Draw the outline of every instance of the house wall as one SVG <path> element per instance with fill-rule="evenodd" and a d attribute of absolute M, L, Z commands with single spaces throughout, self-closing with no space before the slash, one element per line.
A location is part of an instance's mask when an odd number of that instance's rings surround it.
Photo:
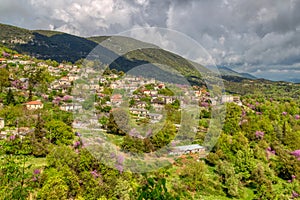
<path fill-rule="evenodd" d="M 5 124 L 4 119 L 0 119 L 0 129 L 4 128 Z"/>
<path fill-rule="evenodd" d="M 26 105 L 26 107 L 28 110 L 32 110 L 39 109 L 43 108 L 43 105 Z"/>

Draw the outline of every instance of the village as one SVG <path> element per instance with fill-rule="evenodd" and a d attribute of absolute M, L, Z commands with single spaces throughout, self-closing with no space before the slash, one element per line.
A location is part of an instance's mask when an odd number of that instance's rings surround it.
<path fill-rule="evenodd" d="M 191 86 L 185 85 L 165 83 L 152 78 L 147 78 L 140 76 L 131 76 L 115 70 L 109 70 L 109 73 L 103 73 L 97 76 L 88 77 L 86 74 L 97 74 L 95 69 L 85 69 L 82 72 L 83 66 L 67 63 L 53 63 L 40 60 L 35 60 L 29 57 L 18 54 L 11 55 L 4 53 L 0 60 L 1 68 L 9 68 L 9 79 L 12 87 L 5 88 L 19 95 L 23 95 L 24 99 L 33 99 L 22 103 L 25 109 L 34 114 L 38 109 L 43 109 L 45 104 L 59 107 L 60 110 L 73 113 L 74 115 L 85 112 L 87 109 L 86 99 L 72 91 L 73 87 L 81 84 L 82 80 L 88 78 L 88 83 L 83 83 L 83 88 L 89 92 L 94 93 L 96 97 L 92 103 L 95 109 L 94 114 L 88 120 L 80 121 L 75 119 L 73 123 L 73 128 L 84 127 L 98 127 L 105 131 L 108 128 L 102 123 L 104 119 L 108 119 L 111 112 L 119 108 L 127 107 L 131 117 L 137 122 L 145 122 L 154 124 L 165 120 L 165 105 L 177 105 L 179 109 L 190 104 L 199 106 L 200 109 L 207 109 L 211 106 L 216 105 L 218 101 L 222 104 L 233 102 L 242 107 L 239 96 L 228 95 L 224 95 L 220 98 L 212 97 L 205 87 Z M 9 135 L 18 135 L 22 137 L 34 130 L 34 127 L 6 127 L 4 118 L 0 118 L 0 137 L 5 138 Z M 39 83 L 33 85 L 30 74 L 22 73 L 23 72 L 37 73 L 38 68 L 50 77 L 50 82 L 44 82 L 41 79 L 46 88 L 43 92 L 39 91 Z M 176 149 L 175 154 L 180 154 L 180 152 L 195 152 L 202 151 L 204 147 L 192 145 Z M 181 125 L 176 123 L 177 130 Z M 180 92 L 174 93 L 174 88 Z M 0 98 L 0 107 L 3 102 Z"/>

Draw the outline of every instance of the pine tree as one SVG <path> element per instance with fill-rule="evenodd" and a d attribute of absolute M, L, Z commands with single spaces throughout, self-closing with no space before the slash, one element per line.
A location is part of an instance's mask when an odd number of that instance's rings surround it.
<path fill-rule="evenodd" d="M 14 97 L 14 95 L 11 89 L 9 89 L 7 94 L 6 97 L 6 105 L 15 105 L 16 103 Z"/>
<path fill-rule="evenodd" d="M 41 141 L 45 136 L 46 130 L 45 132 L 44 125 L 44 121 L 41 117 L 41 115 L 39 112 L 37 121 L 34 132 L 34 136 L 37 141 Z"/>
<path fill-rule="evenodd" d="M 49 142 L 45 137 L 46 136 L 46 132 L 45 128 L 44 121 L 41 117 L 40 113 L 39 112 L 38 117 L 33 134 L 34 135 L 28 137 L 31 137 L 31 141 L 32 151 L 33 155 L 38 156 L 46 156 L 48 152 L 48 148 Z"/>

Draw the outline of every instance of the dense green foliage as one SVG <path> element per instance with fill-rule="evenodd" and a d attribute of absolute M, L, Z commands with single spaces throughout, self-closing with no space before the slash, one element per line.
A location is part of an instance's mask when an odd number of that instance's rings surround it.
<path fill-rule="evenodd" d="M 109 168 L 96 160 L 83 146 L 68 146 L 72 140 L 69 127 L 59 120 L 43 122 L 42 117 L 36 121 L 35 140 L 41 141 L 44 134 L 46 134 L 48 149 L 46 155 L 47 161 L 39 169 L 39 174 L 33 174 L 34 162 L 32 167 L 28 166 L 27 161 L 15 156 L 3 156 L 1 172 L 5 177 L 14 176 L 15 178 L 1 179 L 2 191 L 12 199 L 19 195 L 21 200 L 31 194 L 34 198 L 45 199 L 97 199 L 101 198 L 124 199 L 200 199 L 209 196 L 245 199 L 290 199 L 293 193 L 299 193 L 300 161 L 290 153 L 300 148 L 300 122 L 296 115 L 300 112 L 299 103 L 295 100 L 268 100 L 261 97 L 246 96 L 242 99 L 245 106 L 241 107 L 234 104 L 228 104 L 226 119 L 221 136 L 213 151 L 204 159 L 198 161 L 193 157 L 186 156 L 179 159 L 171 166 L 165 169 L 168 173 L 163 175 L 158 172 L 148 174 L 151 178 L 128 172 L 122 172 Z M 34 147 L 41 142 L 27 143 L 20 143 L 19 138 L 14 138 L 1 144 L 2 153 L 9 152 L 15 154 L 22 154 L 40 156 L 25 150 L 29 147 Z M 171 131 L 170 127 L 151 137 L 149 142 L 153 144 L 152 151 L 165 145 L 164 141 L 170 142 L 162 138 L 171 136 L 167 131 Z M 145 152 L 145 142 L 137 139 L 129 144 L 132 139 L 127 135 L 124 139 L 124 148 L 131 152 L 139 150 Z M 255 134 L 258 130 L 264 133 L 262 137 Z M 23 172 L 18 166 L 25 166 Z M 57 146 L 49 146 L 49 142 Z M 15 189 L 8 191 L 7 187 Z M 12 170 L 10 175 L 7 170 Z"/>

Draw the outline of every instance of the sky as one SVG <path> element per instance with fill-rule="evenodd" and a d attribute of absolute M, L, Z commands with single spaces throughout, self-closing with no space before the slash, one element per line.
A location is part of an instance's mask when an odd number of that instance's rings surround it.
<path fill-rule="evenodd" d="M 240 72 L 246 72 L 261 78 L 265 78 L 273 80 L 285 80 L 300 79 L 300 0 L 178 0 L 60 0 L 0 0 L 0 22 L 30 29 L 38 29 L 57 30 L 81 36 L 88 36 L 116 34 L 133 28 L 152 27 L 159 27 L 177 31 L 184 34 L 198 42 L 211 56 L 211 61 L 218 66 L 225 66 Z"/>

